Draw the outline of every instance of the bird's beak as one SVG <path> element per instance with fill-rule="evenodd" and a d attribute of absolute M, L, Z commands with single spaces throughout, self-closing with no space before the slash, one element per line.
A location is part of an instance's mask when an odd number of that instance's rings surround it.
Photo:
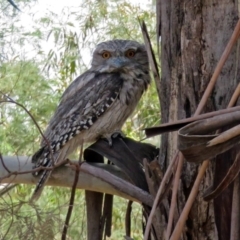
<path fill-rule="evenodd" d="M 115 57 L 111 59 L 110 65 L 114 68 L 119 69 L 125 67 L 128 63 L 127 59 L 123 58 L 125 57 L 118 56 L 120 57 Z"/>

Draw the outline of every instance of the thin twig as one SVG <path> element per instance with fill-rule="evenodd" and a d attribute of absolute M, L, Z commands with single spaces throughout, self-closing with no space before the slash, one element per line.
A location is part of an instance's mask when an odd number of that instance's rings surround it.
<path fill-rule="evenodd" d="M 173 233 L 171 237 L 171 240 L 175 240 L 179 239 L 182 232 L 182 230 L 188 217 L 188 214 L 191 209 L 193 203 L 195 199 L 198 192 L 199 186 L 207 168 L 209 164 L 209 161 L 204 161 L 200 169 L 196 179 L 192 188 L 191 192 L 183 210 L 179 219 L 176 225 Z"/>
<path fill-rule="evenodd" d="M 237 41 L 240 34 L 240 19 L 239 19 L 237 24 L 229 41 L 218 63 L 216 67 L 212 77 L 209 83 L 207 88 L 204 93 L 202 99 L 199 104 L 197 109 L 195 113 L 195 116 L 200 114 L 206 104 L 207 100 L 210 95 L 220 73 L 225 63 L 228 58 L 233 47 Z"/>
<path fill-rule="evenodd" d="M 233 127 L 228 130 L 225 131 L 214 138 L 207 143 L 207 147 L 209 147 L 223 143 L 240 135 L 240 124 L 237 125 Z"/>
<path fill-rule="evenodd" d="M 170 163 L 159 187 L 158 191 L 154 200 L 153 206 L 149 215 L 146 227 L 144 236 L 144 240 L 148 240 L 148 238 L 150 231 L 152 222 L 157 206 L 159 202 L 160 197 L 164 189 L 164 187 L 167 183 L 168 180 L 173 172 L 174 165 L 178 160 L 178 152 L 174 157 L 172 161 Z"/>
<path fill-rule="evenodd" d="M 11 221 L 9 226 L 2 239 L 6 239 L 7 235 L 9 232 L 13 224 L 14 220 L 14 215 L 13 206 L 13 202 L 11 197 L 8 193 L 8 195 L 10 198 L 10 202 L 12 206 L 11 209 Z"/>
<path fill-rule="evenodd" d="M 238 240 L 240 235 L 239 232 L 239 227 L 240 213 L 239 204 L 240 196 L 239 187 L 240 185 L 239 180 L 240 182 L 239 175 L 238 176 L 234 182 L 233 193 L 232 206 L 231 221 L 231 225 L 230 240 Z M 240 83 L 239 83 L 235 92 L 229 104 L 234 105 L 235 105 L 235 103 L 240 96 Z M 237 79 L 237 73 L 238 69 L 236 67 L 235 78 L 235 82 Z M 237 52 L 239 52 L 240 41 L 238 41 Z M 239 55 L 237 55 L 237 65 L 236 63 L 237 67 L 239 63 Z M 233 103 L 231 102 L 232 100 L 233 102 Z"/>
<path fill-rule="evenodd" d="M 50 152 L 50 155 L 52 162 L 53 167 L 55 165 L 54 161 L 53 154 L 50 142 L 48 140 L 43 133 L 40 127 L 35 119 L 29 110 L 27 110 L 27 108 L 23 105 L 15 101 L 10 97 L 6 95 L 6 94 L 1 91 L 0 92 L 0 93 L 8 99 L 8 101 L 0 101 L 1 104 L 3 102 L 8 103 L 12 103 L 22 108 L 30 117 L 34 123 L 38 130 L 40 134 L 44 140 L 46 144 L 47 145 Z"/>
<path fill-rule="evenodd" d="M 0 197 L 1 197 L 14 188 L 19 184 L 7 184 L 7 186 L 0 190 Z"/>
<path fill-rule="evenodd" d="M 233 194 L 232 205 L 231 222 L 231 229 L 230 236 L 230 240 L 238 240 L 239 238 L 239 223 L 240 217 L 239 213 L 240 209 L 239 207 L 240 195 L 239 191 L 240 187 L 239 182 L 239 174 L 238 176 L 234 182 Z"/>
<path fill-rule="evenodd" d="M 176 206 L 177 194 L 179 183 L 179 181 L 183 164 L 183 161 L 179 161 L 178 165 L 177 166 L 177 170 L 174 179 L 172 195 L 171 201 L 171 205 L 169 213 L 169 218 L 167 228 L 166 235 L 166 239 L 169 239 L 171 233 L 173 220 L 174 216 L 175 206 Z M 180 159 L 183 158 L 182 154 L 180 151 L 179 156 Z"/>
<path fill-rule="evenodd" d="M 132 204 L 133 202 L 132 201 L 128 201 L 127 210 L 126 209 L 125 223 L 126 235 L 127 237 L 131 237 L 131 220 Z"/>
<path fill-rule="evenodd" d="M 7 167 L 4 162 L 2 156 L 1 152 L 0 154 L 0 160 L 5 170 L 9 173 L 11 173 L 11 172 Z"/>
<path fill-rule="evenodd" d="M 74 201 L 76 189 L 77 184 L 79 175 L 79 165 L 76 164 L 75 167 L 76 165 L 75 177 L 73 185 L 71 190 L 71 194 L 69 204 L 68 211 L 66 217 L 64 226 L 62 234 L 62 238 L 60 239 L 65 240 L 66 240 L 68 227 L 69 227 L 69 223 L 71 216 L 74 203 Z"/>
<path fill-rule="evenodd" d="M 229 106 L 234 106 L 240 96 L 240 83 L 239 83 L 234 93 L 233 94 L 231 99 L 229 103 Z"/>
<path fill-rule="evenodd" d="M 76 169 L 75 173 L 75 177 L 71 191 L 71 194 L 69 204 L 68 211 L 66 217 L 61 239 L 64 240 L 66 240 L 67 235 L 67 231 L 68 229 L 71 216 L 74 204 L 75 196 L 76 189 L 79 177 L 80 168 L 81 162 L 82 164 L 83 148 L 83 142 L 81 146 L 79 161 L 78 164 L 75 164 Z"/>

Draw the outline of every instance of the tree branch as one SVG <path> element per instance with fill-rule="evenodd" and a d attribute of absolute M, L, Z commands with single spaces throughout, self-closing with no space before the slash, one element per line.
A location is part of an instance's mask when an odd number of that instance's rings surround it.
<path fill-rule="evenodd" d="M 117 167 L 112 165 L 108 165 L 97 163 L 85 163 L 85 162 L 81 164 L 78 182 L 77 183 L 77 189 L 82 189 L 110 194 L 119 196 L 124 198 L 130 200 L 152 206 L 153 200 L 152 196 L 148 193 L 129 183 L 129 180 L 125 174 Z M 5 178 L 2 178 L 1 183 L 13 183 L 36 184 L 39 178 L 32 176 L 31 172 L 33 164 L 30 157 L 26 157 L 22 156 L 19 157 L 15 156 L 10 157 L 6 156 L 3 157 L 5 168 L 0 161 L 0 176 L 3 177 L 9 175 L 5 167 L 12 172 L 15 172 L 15 175 L 11 175 Z M 75 173 L 75 167 L 68 165 L 64 165 L 66 166 L 61 166 L 53 170 L 53 172 L 49 180 L 46 185 L 55 186 L 67 187 L 71 187 L 74 181 Z M 19 172 L 30 172 L 27 174 L 16 174 Z"/>

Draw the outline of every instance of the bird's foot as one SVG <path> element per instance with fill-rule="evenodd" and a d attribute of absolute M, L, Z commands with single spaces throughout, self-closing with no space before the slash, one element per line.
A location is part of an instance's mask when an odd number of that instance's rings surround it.
<path fill-rule="evenodd" d="M 126 137 L 124 133 L 120 130 L 117 130 L 110 134 L 106 134 L 101 137 L 104 138 L 108 141 L 110 147 L 111 145 L 112 147 L 112 139 L 116 138 L 120 136 L 120 137 L 124 138 Z"/>

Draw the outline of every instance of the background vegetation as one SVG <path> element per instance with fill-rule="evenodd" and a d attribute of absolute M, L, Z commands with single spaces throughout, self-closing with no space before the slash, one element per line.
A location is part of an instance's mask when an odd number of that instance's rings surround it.
<path fill-rule="evenodd" d="M 48 9 L 32 0 L 15 1 L 22 12 L 16 10 L 5 0 L 0 0 L 0 92 L 9 96 L 26 107 L 37 121 L 40 127 L 44 130 L 64 90 L 74 78 L 84 72 L 90 65 L 91 53 L 97 43 L 103 41 L 115 38 L 132 39 L 143 42 L 139 25 L 138 18 L 144 19 L 147 24 L 153 43 L 155 35 L 155 6 L 151 2 L 145 5 L 135 4 L 130 1 L 103 0 L 99 1 L 92 0 L 80 1 L 78 6 L 71 6 L 69 1 L 65 1 L 66 6 L 58 12 L 53 9 Z M 36 205 L 29 205 L 28 201 L 33 187 L 21 185 L 0 198 L 0 209 L 1 213 L 0 226 L 0 239 L 60 239 L 62 228 L 67 210 L 70 193 L 70 189 L 64 189 L 47 187 Z M 40 134 L 30 118 L 23 109 L 13 104 L 1 103 L 0 108 L 0 152 L 4 155 L 31 155 L 38 149 L 40 141 Z M 143 136 L 141 128 L 158 124 L 160 115 L 157 95 L 153 83 L 148 92 L 142 99 L 135 113 L 127 122 L 123 130 L 128 136 L 140 140 Z M 74 210 L 68 234 L 70 239 L 85 239 L 86 233 L 86 217 L 83 191 L 77 191 Z M 124 235 L 124 221 L 126 206 L 126 200 L 114 197 L 113 232 L 111 239 L 122 239 Z M 134 205 L 133 213 L 134 217 L 132 228 L 134 239 L 142 239 L 141 209 L 138 205 Z M 4 96 L 0 94 L 0 101 Z"/>

